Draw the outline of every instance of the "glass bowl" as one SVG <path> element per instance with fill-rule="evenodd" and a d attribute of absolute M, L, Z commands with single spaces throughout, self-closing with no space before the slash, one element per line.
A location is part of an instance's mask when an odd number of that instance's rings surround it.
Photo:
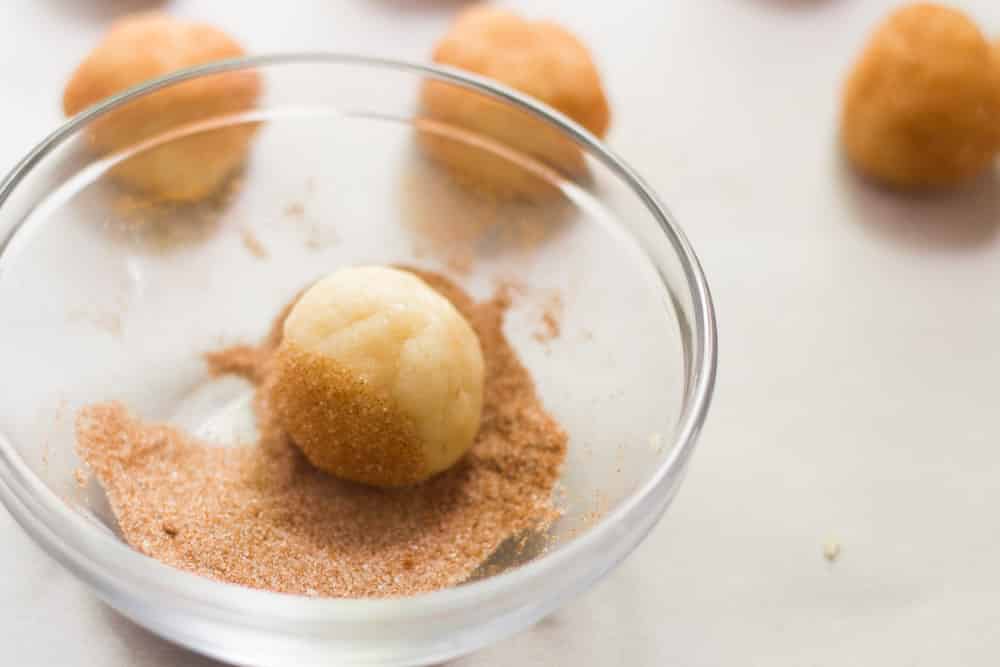
<path fill-rule="evenodd" d="M 254 57 L 186 70 L 132 89 L 73 118 L 36 147 L 0 184 L 0 364 L 8 384 L 0 405 L 0 497 L 26 533 L 116 610 L 164 637 L 216 658 L 247 665 L 426 664 L 464 654 L 527 626 L 594 584 L 635 548 L 657 521 L 678 489 L 711 400 L 717 356 L 714 316 L 706 280 L 684 234 L 648 186 L 608 148 L 565 117 L 504 87 L 458 71 L 356 56 L 317 53 Z M 393 599 L 320 599 L 273 593 L 221 583 L 162 565 L 125 545 L 98 485 L 84 480 L 74 448 L 73 415 L 87 403 L 119 398 L 144 417 L 167 421 L 227 444 L 240 436 L 245 386 L 209 380 L 199 355 L 221 343 L 258 339 L 279 307 L 300 287 L 339 266 L 361 263 L 407 263 L 447 273 L 480 299 L 504 282 L 516 295 L 504 329 L 536 381 L 542 400 L 571 436 L 557 500 L 564 513 L 534 550 L 500 549 L 477 577 L 455 588 Z M 220 195 L 196 203 L 165 203 L 119 188 L 116 165 L 178 141 L 253 123 L 257 126 L 248 161 Z M 165 89 L 249 70 L 260 75 L 264 90 L 255 109 L 178 126 L 113 153 L 96 155 L 89 138 L 94 124 Z M 429 85 L 447 88 L 459 100 L 474 100 L 508 128 L 497 135 L 427 113 L 421 100 Z M 499 183 L 469 181 L 450 159 L 512 168 Z M 547 152 L 522 138 L 543 136 Z M 428 141 L 446 142 L 445 159 Z"/>

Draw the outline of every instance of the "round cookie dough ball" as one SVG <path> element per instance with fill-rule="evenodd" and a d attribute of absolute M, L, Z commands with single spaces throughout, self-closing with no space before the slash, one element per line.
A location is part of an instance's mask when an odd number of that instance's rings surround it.
<path fill-rule="evenodd" d="M 136 84 L 187 67 L 245 55 L 240 45 L 220 30 L 209 25 L 175 19 L 159 12 L 136 14 L 114 22 L 100 44 L 85 59 L 70 78 L 63 95 L 64 112 L 69 116 Z M 128 103 L 92 123 L 87 135 L 92 147 L 100 154 L 118 151 L 194 123 L 252 109 L 261 90 L 257 72 L 240 70 L 206 77 L 174 85 Z M 255 124 L 242 124 L 200 132 L 168 142 L 130 157 L 114 167 L 113 174 L 123 184 L 157 200 L 192 201 L 212 195 L 245 160 Z"/>
<path fill-rule="evenodd" d="M 841 137 L 847 157 L 862 173 L 884 184 L 905 189 L 921 189 L 951 186 L 970 179 L 990 166 L 1000 144 L 1000 71 L 992 48 L 975 25 L 963 13 L 936 5 L 920 3 L 897 10 L 875 31 L 846 82 L 841 117 Z"/>
<path fill-rule="evenodd" d="M 300 296 L 285 321 L 283 339 L 277 353 L 269 398 L 279 423 L 314 466 L 339 478 L 390 488 L 420 482 L 453 465 L 469 448 L 478 432 L 483 398 L 484 362 L 477 335 L 455 307 L 420 279 L 406 271 L 374 266 L 342 269 L 314 284 Z"/>
<path fill-rule="evenodd" d="M 444 82 L 428 81 L 422 89 L 422 108 L 427 119 L 419 136 L 426 151 L 450 170 L 461 182 L 506 195 L 532 195 L 553 189 L 549 182 L 582 174 L 586 166 L 580 148 L 556 130 L 533 116 L 468 90 Z M 598 71 L 586 47 L 575 36 L 553 22 L 525 20 L 508 11 L 486 6 L 476 6 L 461 12 L 446 35 L 438 43 L 432 55 L 435 63 L 463 69 L 495 80 L 554 107 L 599 137 L 606 135 L 610 120 L 610 111 Z M 541 172 L 526 165 L 524 158 L 543 165 Z"/>

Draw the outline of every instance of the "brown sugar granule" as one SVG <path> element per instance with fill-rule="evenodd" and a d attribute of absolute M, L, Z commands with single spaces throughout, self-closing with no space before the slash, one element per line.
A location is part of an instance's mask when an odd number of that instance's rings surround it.
<path fill-rule="evenodd" d="M 315 220 L 309 218 L 306 214 L 305 204 L 301 202 L 292 202 L 286 206 L 283 212 L 284 216 L 300 227 L 304 236 L 303 241 L 305 247 L 311 250 L 322 250 L 335 245 L 339 242 L 339 237 L 335 230 L 328 225 L 324 225 Z"/>
<path fill-rule="evenodd" d="M 556 292 L 550 295 L 543 306 L 542 314 L 540 320 L 540 328 L 534 333 L 533 337 L 539 342 L 546 343 L 559 337 L 561 333 L 561 319 L 563 306 L 561 296 Z"/>
<path fill-rule="evenodd" d="M 244 247 L 255 257 L 259 259 L 266 259 L 270 256 L 267 249 L 256 235 L 252 229 L 248 227 L 241 228 L 241 240 Z"/>
<path fill-rule="evenodd" d="M 560 326 L 557 317 L 551 311 L 545 311 L 542 316 L 542 330 L 536 333 L 536 338 L 543 343 L 556 338 L 560 335 Z"/>
<path fill-rule="evenodd" d="M 454 303 L 478 333 L 486 363 L 485 397 L 480 432 L 468 454 L 452 468 L 422 484 L 389 491 L 340 481 L 311 467 L 274 422 L 268 400 L 269 366 L 288 307 L 278 318 L 268 337 L 256 348 L 240 346 L 207 357 L 212 373 L 235 372 L 258 384 L 254 405 L 261 437 L 257 447 L 218 448 L 167 425 L 142 423 L 117 402 L 84 407 L 77 419 L 78 451 L 103 484 L 125 540 L 136 549 L 164 563 L 222 581 L 288 593 L 340 597 L 384 597 L 409 595 L 465 582 L 507 538 L 542 528 L 558 515 L 551 498 L 566 453 L 567 435 L 542 406 L 530 376 L 503 335 L 502 324 L 510 296 L 503 292 L 487 302 L 474 303 L 461 289 L 440 276 L 414 272 Z"/>

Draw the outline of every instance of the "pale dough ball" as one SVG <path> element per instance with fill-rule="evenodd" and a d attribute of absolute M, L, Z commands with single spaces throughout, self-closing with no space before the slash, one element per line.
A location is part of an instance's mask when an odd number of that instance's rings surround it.
<path fill-rule="evenodd" d="M 540 120 L 478 94 L 444 82 L 427 81 L 422 90 L 422 110 L 426 118 L 419 136 L 426 151 L 450 170 L 461 182 L 504 195 L 534 195 L 553 190 L 551 182 L 579 176 L 586 170 L 582 151 L 569 139 Z M 445 36 L 438 43 L 432 55 L 435 63 L 463 69 L 495 80 L 554 107 L 599 137 L 604 137 L 610 122 L 610 112 L 599 74 L 587 48 L 572 34 L 554 22 L 526 20 L 508 11 L 478 5 L 461 12 Z M 542 164 L 551 172 L 540 174 L 523 165 L 525 157 Z M 500 156 L 488 147 L 499 148 Z"/>
<path fill-rule="evenodd" d="M 372 266 L 342 269 L 316 283 L 301 295 L 286 319 L 270 396 L 278 421 L 314 466 L 344 479 L 385 487 L 417 483 L 451 466 L 467 451 L 478 431 L 483 398 L 484 362 L 477 335 L 454 306 L 420 279 L 407 271 Z"/>
<path fill-rule="evenodd" d="M 100 44 L 87 56 L 72 76 L 63 94 L 64 112 L 69 116 L 136 84 L 188 67 L 245 55 L 242 47 L 225 33 L 209 25 L 175 19 L 159 12 L 132 15 L 114 22 Z M 261 87 L 258 73 L 252 71 L 237 71 L 206 77 L 175 85 L 129 103 L 94 122 L 87 133 L 92 147 L 100 154 L 112 153 L 195 122 L 253 109 Z M 212 195 L 245 160 L 256 124 L 243 124 L 202 132 L 166 143 L 128 159 L 114 167 L 113 174 L 121 183 L 158 200 L 193 201 Z"/>
<path fill-rule="evenodd" d="M 846 82 L 841 118 L 841 138 L 848 158 L 863 174 L 889 185 L 910 190 L 954 185 L 974 177 L 991 165 L 1000 144 L 1000 70 L 993 50 L 974 23 L 959 11 L 931 4 L 914 4 L 893 12 L 875 31 Z"/>

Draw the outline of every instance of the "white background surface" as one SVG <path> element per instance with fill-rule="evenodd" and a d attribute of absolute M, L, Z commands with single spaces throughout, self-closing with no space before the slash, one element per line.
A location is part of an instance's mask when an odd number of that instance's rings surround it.
<path fill-rule="evenodd" d="M 837 98 L 842 76 L 872 25 L 895 3 L 871 0 L 634 0 L 555 2 L 507 2 L 568 24 L 590 44 L 605 76 L 615 113 L 610 143 L 651 181 L 676 213 L 703 260 L 718 306 L 722 358 L 715 406 L 684 489 L 662 523 L 632 557 L 598 587 L 529 631 L 456 663 L 465 667 L 490 665 L 887 666 L 996 665 L 1000 659 L 1000 462 L 997 399 L 1000 382 L 1000 181 L 988 177 L 958 195 L 916 201 L 887 195 L 857 182 L 841 165 L 835 146 Z M 149 667 L 214 664 L 152 637 L 109 610 L 29 542 L 5 511 L 0 513 L 0 663 L 20 666 L 105 665 Z M 256 51 L 327 49 L 423 59 L 461 2 L 423 0 L 207 1 L 162 2 L 170 11 L 220 24 Z M 0 10 L 0 161 L 4 170 L 58 122 L 61 87 L 75 64 L 94 43 L 109 19 L 124 11 L 161 3 L 107 0 L 3 0 Z M 992 35 L 1000 32 L 1000 4 L 962 1 Z M 824 561 L 823 544 L 831 539 L 843 545 L 840 560 Z"/>

